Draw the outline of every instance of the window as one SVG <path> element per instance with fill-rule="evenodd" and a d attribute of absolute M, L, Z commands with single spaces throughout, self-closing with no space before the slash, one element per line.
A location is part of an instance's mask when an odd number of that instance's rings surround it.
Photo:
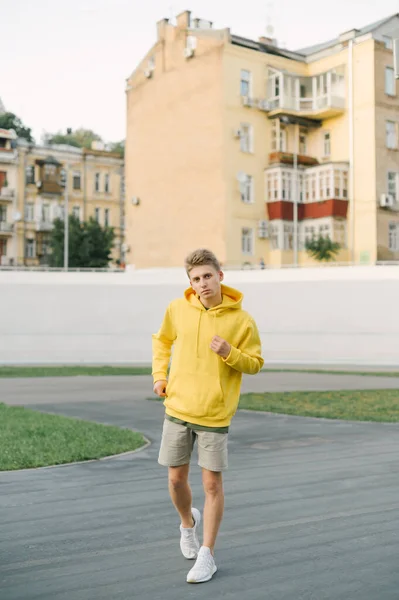
<path fill-rule="evenodd" d="M 110 191 L 110 178 L 109 174 L 105 174 L 104 179 L 104 189 L 105 193 L 109 193 Z"/>
<path fill-rule="evenodd" d="M 279 229 L 278 225 L 274 224 L 270 224 L 269 231 L 271 247 L 274 251 L 275 250 L 279 249 Z"/>
<path fill-rule="evenodd" d="M 319 192 L 320 200 L 322 200 L 327 199 L 331 197 L 331 189 L 330 182 L 331 174 L 330 170 L 319 171 Z"/>
<path fill-rule="evenodd" d="M 0 256 L 6 256 L 7 254 L 7 239 L 1 238 L 0 241 Z"/>
<path fill-rule="evenodd" d="M 81 175 L 80 171 L 75 171 L 73 174 L 73 190 L 81 190 Z"/>
<path fill-rule="evenodd" d="M 253 255 L 254 251 L 254 230 L 250 228 L 242 228 L 242 237 L 241 235 L 242 243 L 242 253 L 248 255 Z"/>
<path fill-rule="evenodd" d="M 100 208 L 95 208 L 95 215 L 94 217 L 98 224 L 100 221 Z"/>
<path fill-rule="evenodd" d="M 46 203 L 42 205 L 42 212 L 41 217 L 43 222 L 47 223 L 50 222 L 50 205 Z"/>
<path fill-rule="evenodd" d="M 387 95 L 394 96 L 396 95 L 396 89 L 395 78 L 394 69 L 390 67 L 386 67 L 385 70 L 385 92 Z"/>
<path fill-rule="evenodd" d="M 284 250 L 292 250 L 293 248 L 293 225 L 291 224 L 284 224 L 283 229 L 283 235 L 284 233 L 283 242 L 283 246 Z"/>
<path fill-rule="evenodd" d="M 56 175 L 56 166 L 51 164 L 45 164 L 44 167 L 44 177 L 45 181 L 47 181 L 54 180 L 54 179 Z"/>
<path fill-rule="evenodd" d="M 386 49 L 391 50 L 393 49 L 393 41 L 391 37 L 384 35 L 382 37 Z"/>
<path fill-rule="evenodd" d="M 323 224 L 319 226 L 319 233 L 318 231 L 319 236 L 325 238 L 330 238 L 331 240 L 331 228 L 329 224 Z"/>
<path fill-rule="evenodd" d="M 386 147 L 390 149 L 396 149 L 397 147 L 397 123 L 392 121 L 386 121 Z"/>
<path fill-rule="evenodd" d="M 30 165 L 26 167 L 26 184 L 34 184 L 35 182 L 35 169 L 34 165 Z"/>
<path fill-rule="evenodd" d="M 397 173 L 395 172 L 388 172 L 388 187 L 387 185 L 388 194 L 392 196 L 395 203 L 397 200 Z"/>
<path fill-rule="evenodd" d="M 36 254 L 35 241 L 36 240 L 31 239 L 27 239 L 26 242 L 25 253 L 27 258 L 34 258 Z"/>
<path fill-rule="evenodd" d="M 308 133 L 306 128 L 302 128 L 300 129 L 299 138 L 299 154 L 304 155 L 308 154 L 307 153 L 307 135 Z"/>
<path fill-rule="evenodd" d="M 29 222 L 35 221 L 34 220 L 34 203 L 29 202 L 29 203 L 26 204 L 25 209 L 25 220 Z"/>
<path fill-rule="evenodd" d="M 66 169 L 62 168 L 60 171 L 60 183 L 61 187 L 66 187 L 67 183 L 67 173 Z"/>
<path fill-rule="evenodd" d="M 108 209 L 104 209 L 104 225 L 105 227 L 109 227 L 110 225 L 110 209 L 106 208 Z"/>
<path fill-rule="evenodd" d="M 253 151 L 253 129 L 251 125 L 247 124 L 241 124 L 240 131 L 241 132 L 240 139 L 240 150 L 243 152 L 249 153 Z"/>
<path fill-rule="evenodd" d="M 291 201 L 291 196 L 292 196 L 291 192 L 292 186 L 292 173 L 289 171 L 282 171 L 282 175 L 281 173 L 282 179 L 282 200 Z"/>
<path fill-rule="evenodd" d="M 80 220 L 80 206 L 74 206 L 72 210 L 72 213 L 74 217 Z"/>
<path fill-rule="evenodd" d="M 241 199 L 243 203 L 250 204 L 254 202 L 253 183 L 253 177 L 250 175 L 246 175 L 246 181 L 244 182 L 240 185 L 241 191 Z"/>
<path fill-rule="evenodd" d="M 7 207 L 5 206 L 0 205 L 0 222 L 6 222 L 7 220 Z"/>
<path fill-rule="evenodd" d="M 240 91 L 240 95 L 243 96 L 250 96 L 251 80 L 251 72 L 247 70 L 241 70 Z"/>
<path fill-rule="evenodd" d="M 100 173 L 95 173 L 95 192 L 99 192 L 100 190 Z"/>
<path fill-rule="evenodd" d="M 339 221 L 334 223 L 334 241 L 338 242 L 340 244 L 341 248 L 346 248 L 347 243 L 346 240 L 346 226 L 345 222 L 341 222 Z"/>
<path fill-rule="evenodd" d="M 389 250 L 394 251 L 399 251 L 399 223 L 389 223 L 389 237 L 388 244 Z"/>
<path fill-rule="evenodd" d="M 323 137 L 323 153 L 324 157 L 330 157 L 331 153 L 331 136 L 330 132 L 324 132 Z"/>

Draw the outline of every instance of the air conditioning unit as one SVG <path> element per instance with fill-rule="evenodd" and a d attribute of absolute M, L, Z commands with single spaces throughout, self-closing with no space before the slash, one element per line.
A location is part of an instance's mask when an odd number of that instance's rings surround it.
<path fill-rule="evenodd" d="M 267 220 L 260 220 L 258 223 L 258 238 L 263 239 L 267 239 L 269 236 L 269 224 Z"/>
<path fill-rule="evenodd" d="M 9 197 L 13 197 L 14 195 L 14 189 L 13 189 L 9 187 L 3 187 L 0 192 L 0 196 Z"/>
<path fill-rule="evenodd" d="M 151 78 L 153 73 L 153 69 L 149 68 L 144 71 L 144 73 L 145 77 L 149 79 L 150 78 Z"/>
<path fill-rule="evenodd" d="M 242 98 L 242 102 L 243 106 L 250 107 L 254 104 L 253 103 L 252 99 L 248 96 L 243 96 Z"/>
<path fill-rule="evenodd" d="M 262 99 L 258 101 L 258 108 L 261 110 L 266 112 L 270 111 L 270 105 L 268 101 L 269 100 Z"/>
<path fill-rule="evenodd" d="M 394 205 L 395 204 L 394 199 L 391 195 L 387 194 L 381 194 L 380 201 L 380 206 L 386 208 L 392 208 Z"/>
<path fill-rule="evenodd" d="M 138 197 L 134 196 L 132 199 L 132 203 L 134 206 L 138 206 L 140 203 L 140 199 Z"/>
<path fill-rule="evenodd" d="M 239 129 L 235 129 L 234 128 L 233 133 L 234 138 L 239 139 L 241 138 L 241 130 Z"/>
<path fill-rule="evenodd" d="M 36 182 L 36 186 L 39 190 L 42 186 L 42 183 L 40 180 Z"/>
<path fill-rule="evenodd" d="M 194 55 L 194 49 L 190 47 L 186 47 L 184 50 L 184 58 L 188 59 L 193 57 Z"/>

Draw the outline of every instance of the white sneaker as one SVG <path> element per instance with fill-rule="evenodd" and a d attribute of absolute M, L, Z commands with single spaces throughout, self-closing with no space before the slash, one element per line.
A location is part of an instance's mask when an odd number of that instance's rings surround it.
<path fill-rule="evenodd" d="M 217 570 L 213 556 L 209 548 L 202 546 L 199 551 L 197 559 L 195 564 L 188 574 L 187 577 L 187 583 L 201 583 L 209 581 L 213 576 Z"/>
<path fill-rule="evenodd" d="M 180 546 L 183 556 L 187 559 L 196 559 L 200 549 L 200 545 L 198 537 L 197 528 L 201 521 L 201 514 L 199 510 L 195 508 L 192 508 L 192 515 L 195 523 L 192 528 L 183 528 L 180 524 L 181 537 L 180 542 Z"/>

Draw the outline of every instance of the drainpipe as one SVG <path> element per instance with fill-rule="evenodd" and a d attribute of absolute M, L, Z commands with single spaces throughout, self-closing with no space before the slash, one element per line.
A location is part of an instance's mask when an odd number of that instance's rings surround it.
<path fill-rule="evenodd" d="M 349 199 L 351 231 L 350 239 L 351 241 L 351 255 L 352 263 L 355 263 L 355 227 L 354 192 L 354 119 L 353 96 L 353 40 L 349 40 L 348 49 L 349 56 L 348 57 L 348 78 L 349 100 L 349 179 Z"/>

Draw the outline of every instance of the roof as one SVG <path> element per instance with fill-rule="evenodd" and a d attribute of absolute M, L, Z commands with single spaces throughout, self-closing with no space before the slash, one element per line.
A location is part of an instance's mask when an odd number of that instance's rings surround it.
<path fill-rule="evenodd" d="M 340 37 L 333 38 L 334 39 L 298 50 L 297 53 L 306 56 L 320 52 L 331 47 L 340 43 Z M 364 35 L 373 31 L 377 29 L 384 24 L 395 18 L 399 16 L 397 13 L 388 17 L 380 20 L 364 27 L 359 30 L 357 30 L 356 37 Z"/>
<path fill-rule="evenodd" d="M 294 52 L 271 45 L 265 44 L 261 42 L 235 35 L 231 35 L 231 42 L 232 44 L 265 53 L 283 57 L 295 60 L 303 61 L 306 57 L 297 52 Z"/>

